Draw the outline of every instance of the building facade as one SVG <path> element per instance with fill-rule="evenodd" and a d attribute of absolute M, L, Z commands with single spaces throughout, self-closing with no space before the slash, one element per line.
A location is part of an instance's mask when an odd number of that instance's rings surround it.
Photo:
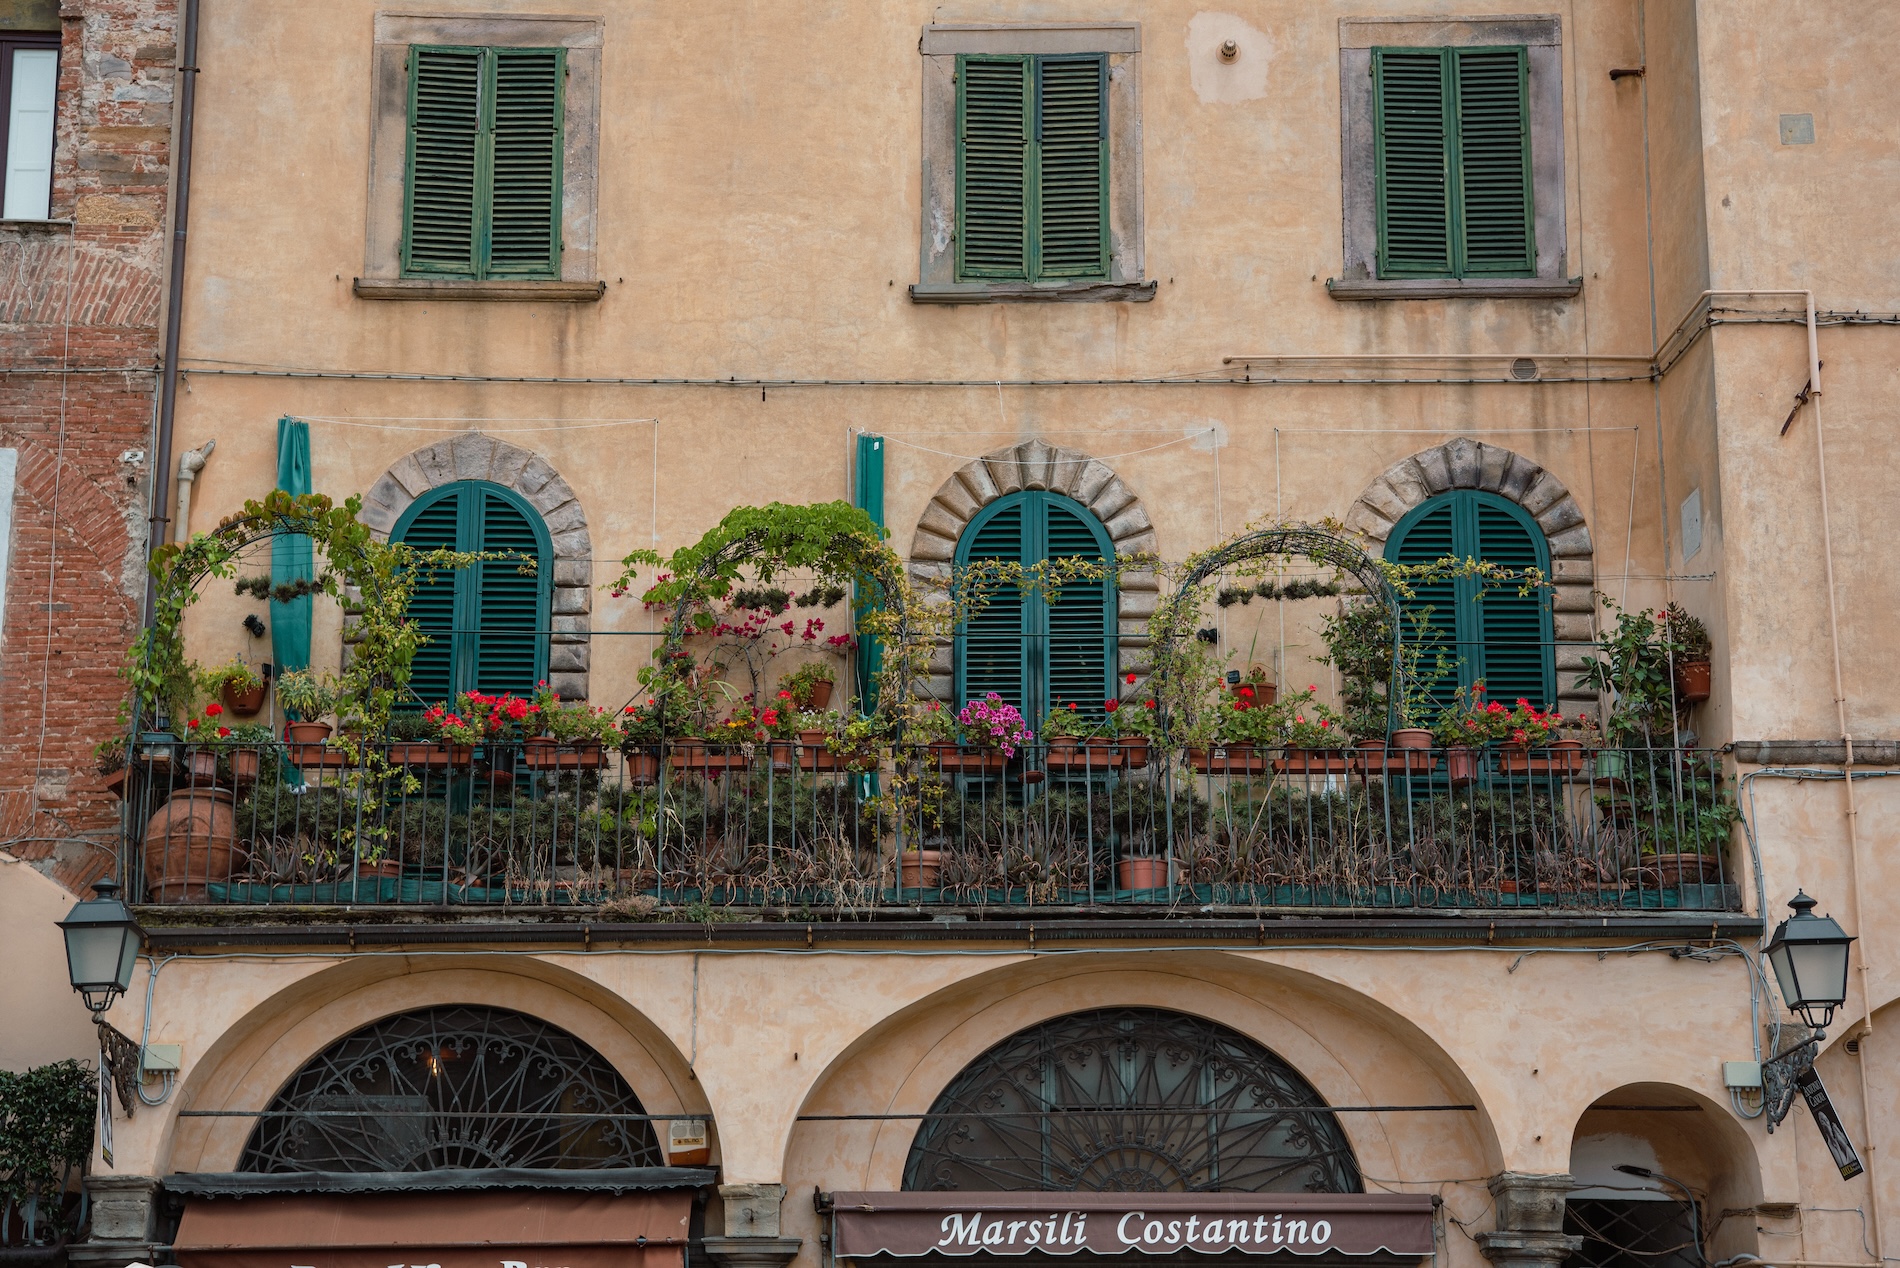
<path fill-rule="evenodd" d="M 201 532 L 273 489 L 362 496 L 362 522 L 417 547 L 506 553 L 418 591 L 412 711 L 475 689 L 642 708 L 668 616 L 621 579 L 624 556 L 692 544 L 734 507 L 847 501 L 876 519 L 920 588 L 985 562 L 1108 561 L 1055 593 L 992 602 L 933 653 L 921 693 L 954 710 L 992 690 L 1032 723 L 1141 709 L 1180 569 L 1255 530 L 1271 552 L 1216 558 L 1191 640 L 1239 688 L 1354 709 L 1333 628 L 1371 565 L 1473 559 L 1543 584 L 1483 588 L 1472 570 L 1426 577 L 1398 606 L 1445 658 L 1417 722 L 1465 688 L 1616 724 L 1592 757 L 1458 757 L 1247 755 L 1206 737 L 1145 755 L 943 756 L 925 785 L 760 743 L 733 761 L 673 745 L 657 787 L 624 756 L 428 758 L 375 839 L 319 750 L 295 751 L 296 775 L 183 779 L 184 750 L 134 772 L 122 862 L 149 954 L 109 1021 L 169 1053 L 93 1176 L 92 1262 L 585 1263 L 612 1255 L 753 1265 L 922 1256 L 1293 1254 L 1518 1266 L 1669 1261 L 1876 1268 L 1894 1203 L 1889 863 L 1899 700 L 1879 667 L 1899 595 L 1881 559 L 1891 441 L 1879 421 L 1894 310 L 1883 15 L 1843 5 L 1584 3 L 1557 13 L 1434 4 L 816 5 L 234 5 L 202 10 L 174 452 L 200 454 L 187 527 Z M 1801 1106 L 1771 1130 L 1755 1065 L 1801 1040 L 1760 949 L 1801 890 L 1857 936 L 1846 997 L 1814 1062 L 1861 1160 L 1852 1176 Z M 351 645 L 345 604 L 282 602 L 295 564 L 254 541 L 229 578 L 209 579 L 183 626 L 194 659 L 342 671 Z M 726 605 L 729 699 L 769 704 L 798 665 L 832 662 L 843 698 L 859 697 L 847 597 L 800 573 L 793 594 Z M 1654 637 L 1617 619 L 1674 605 L 1708 632 L 1707 699 L 1665 669 L 1659 714 L 1591 666 Z M 922 785 L 896 827 L 859 806 Z"/>

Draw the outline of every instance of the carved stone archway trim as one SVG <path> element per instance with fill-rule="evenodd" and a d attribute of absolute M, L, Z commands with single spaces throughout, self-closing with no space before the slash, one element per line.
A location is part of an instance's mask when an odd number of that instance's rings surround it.
<path fill-rule="evenodd" d="M 918 522 L 910 552 L 911 575 L 920 582 L 949 578 L 959 537 L 981 509 L 1004 496 L 1027 489 L 1060 493 L 1082 504 L 1102 523 L 1118 555 L 1157 551 L 1157 538 L 1151 522 L 1137 495 L 1105 463 L 1081 451 L 1033 440 L 992 452 L 961 467 L 935 493 Z M 1147 672 L 1149 640 L 1147 626 L 1159 599 L 1159 579 L 1153 572 L 1130 570 L 1120 576 L 1117 587 L 1119 672 Z M 954 690 L 954 650 L 946 641 L 933 654 L 927 686 L 931 696 L 948 702 Z"/>
<path fill-rule="evenodd" d="M 549 685 L 565 699 L 589 699 L 590 628 L 593 576 L 591 540 L 583 510 L 573 490 L 547 460 L 534 452 L 473 430 L 410 453 L 391 466 L 365 495 L 361 521 L 386 536 L 413 501 L 435 488 L 461 480 L 484 480 L 515 491 L 541 513 L 551 538 L 553 553 Z"/>
<path fill-rule="evenodd" d="M 1560 699 L 1596 701 L 1596 691 L 1578 686 L 1577 677 L 1595 634 L 1593 543 L 1581 507 L 1557 476 L 1522 454 L 1461 436 L 1434 448 L 1416 453 L 1387 469 L 1355 501 L 1345 517 L 1346 525 L 1382 546 L 1401 519 L 1416 506 L 1441 493 L 1463 489 L 1488 491 L 1517 504 L 1530 514 L 1546 536 L 1551 556 L 1553 627 Z"/>

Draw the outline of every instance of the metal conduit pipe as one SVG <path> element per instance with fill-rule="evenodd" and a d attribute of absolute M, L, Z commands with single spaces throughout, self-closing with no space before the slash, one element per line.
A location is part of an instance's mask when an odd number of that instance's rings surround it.
<path fill-rule="evenodd" d="M 149 549 L 155 549 L 165 541 L 167 484 L 171 478 L 173 433 L 180 360 L 180 331 L 183 307 L 197 67 L 200 0 L 183 0 L 174 135 L 174 182 L 172 198 L 172 236 L 168 268 L 167 303 L 148 532 Z M 155 580 L 147 579 L 146 624 L 155 620 Z"/>

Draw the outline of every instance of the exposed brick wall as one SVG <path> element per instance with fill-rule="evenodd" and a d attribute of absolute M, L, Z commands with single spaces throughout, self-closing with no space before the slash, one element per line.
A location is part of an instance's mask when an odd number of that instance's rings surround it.
<path fill-rule="evenodd" d="M 118 803 L 95 772 L 93 746 L 114 731 L 122 687 L 116 671 L 140 621 L 151 437 L 163 302 L 175 46 L 174 0 L 67 0 L 61 7 L 62 53 L 52 216 L 72 225 L 0 226 L 0 445 L 20 450 L 0 668 L 0 848 L 24 857 L 75 891 L 110 868 L 119 824 Z"/>

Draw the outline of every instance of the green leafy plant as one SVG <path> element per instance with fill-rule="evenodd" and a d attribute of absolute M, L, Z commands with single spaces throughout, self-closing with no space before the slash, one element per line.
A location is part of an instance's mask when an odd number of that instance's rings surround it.
<path fill-rule="evenodd" d="M 1074 702 L 1069 702 L 1051 708 L 1042 721 L 1040 729 L 1045 739 L 1080 738 L 1095 733 L 1096 728 L 1091 719 L 1081 713 Z"/>
<path fill-rule="evenodd" d="M 20 1208 L 34 1212 L 54 1235 L 76 1232 L 67 1222 L 61 1199 L 76 1172 L 82 1175 L 92 1154 L 94 1123 L 98 1108 L 98 1076 L 75 1060 L 66 1060 L 17 1073 L 0 1070 L 0 1194 Z"/>
<path fill-rule="evenodd" d="M 199 674 L 199 687 L 204 694 L 214 696 L 228 686 L 233 693 L 252 691 L 263 686 L 263 680 L 253 669 L 240 658 L 235 658 L 225 664 Z"/>
<path fill-rule="evenodd" d="M 1608 595 L 1598 595 L 1603 607 L 1616 618 L 1614 629 L 1598 637 L 1596 655 L 1583 659 L 1580 683 L 1615 696 L 1605 728 L 1606 737 L 1613 746 L 1643 747 L 1670 746 L 1674 739 L 1674 705 L 1671 663 L 1672 646 L 1664 636 L 1668 625 L 1663 613 L 1622 611 Z"/>
<path fill-rule="evenodd" d="M 836 683 L 836 672 L 827 658 L 808 660 L 791 674 L 780 680 L 779 687 L 781 692 L 788 692 L 798 708 L 805 708 L 809 706 L 815 686 L 819 683 Z"/>
<path fill-rule="evenodd" d="M 277 681 L 276 692 L 278 703 L 288 715 L 305 722 L 317 721 L 336 712 L 340 696 L 339 685 L 334 677 L 306 669 L 283 674 Z"/>
<path fill-rule="evenodd" d="M 1662 640 L 1672 649 L 1677 660 L 1708 660 L 1712 654 L 1712 641 L 1704 623 L 1672 601 L 1663 611 Z"/>
<path fill-rule="evenodd" d="M 1317 685 L 1311 685 L 1305 690 L 1277 703 L 1270 711 L 1277 716 L 1278 742 L 1289 748 L 1317 750 L 1335 750 L 1349 747 L 1350 741 L 1343 715 L 1317 699 Z"/>

